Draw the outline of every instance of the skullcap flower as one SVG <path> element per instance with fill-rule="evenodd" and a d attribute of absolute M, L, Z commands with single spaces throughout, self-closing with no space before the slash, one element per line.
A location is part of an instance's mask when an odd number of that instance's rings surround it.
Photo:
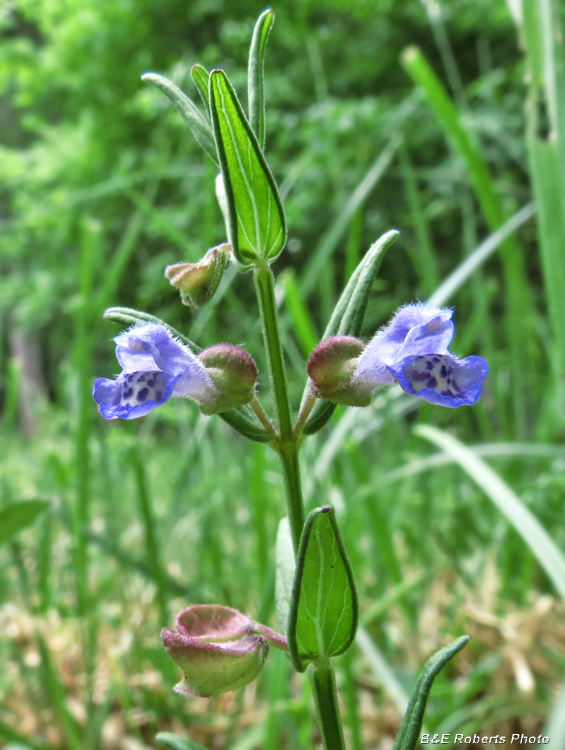
<path fill-rule="evenodd" d="M 378 332 L 365 348 L 359 341 L 359 352 L 346 368 L 342 360 L 345 347 L 352 348 L 351 337 L 338 337 L 324 341 L 313 351 L 308 364 L 308 370 L 313 382 L 314 390 L 320 397 L 340 403 L 363 406 L 369 403 L 372 391 L 380 386 L 398 384 L 409 394 L 433 403 L 449 407 L 475 404 L 482 392 L 482 383 L 488 371 L 488 363 L 478 355 L 459 359 L 448 350 L 454 334 L 453 311 L 421 303 L 406 306 L 398 310 L 389 324 Z M 335 358 L 339 365 L 342 380 L 334 385 L 332 393 L 327 388 L 329 363 L 333 346 L 336 350 Z M 323 375 L 323 388 L 318 387 L 318 371 Z M 344 373 L 349 373 L 347 383 L 343 382 Z M 332 398 L 332 394 L 339 393 L 338 398 Z M 323 352 L 323 373 L 321 366 Z"/>
<path fill-rule="evenodd" d="M 246 403 L 252 398 L 257 372 L 254 362 L 245 351 L 229 345 L 220 345 L 195 355 L 190 348 L 174 337 L 164 325 L 152 323 L 135 326 L 115 338 L 117 359 L 122 368 L 121 374 L 114 380 L 103 378 L 97 379 L 94 384 L 93 395 L 102 416 L 107 419 L 131 419 L 142 417 L 174 396 L 190 398 L 197 402 L 205 414 L 214 414 Z M 214 366 L 207 369 L 208 360 Z"/>

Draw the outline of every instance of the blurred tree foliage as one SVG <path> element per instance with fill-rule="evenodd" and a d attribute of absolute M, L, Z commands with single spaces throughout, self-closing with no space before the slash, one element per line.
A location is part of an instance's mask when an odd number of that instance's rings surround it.
<path fill-rule="evenodd" d="M 162 272 L 166 263 L 201 258 L 207 248 L 225 239 L 221 216 L 213 195 L 214 169 L 161 93 L 140 82 L 140 74 L 148 69 L 165 74 L 199 100 L 189 72 L 193 62 L 226 69 L 245 103 L 246 58 L 253 25 L 264 4 L 251 0 L 8 0 L 0 10 L 0 310 L 5 328 L 39 330 L 49 380 L 56 383 L 58 367 L 67 357 L 77 301 L 79 250 L 88 226 L 98 237 L 92 272 L 97 305 L 131 305 L 167 318 L 173 324 L 186 328 L 191 313 L 180 307 Z M 461 213 L 471 199 L 463 167 L 451 153 L 428 107 L 416 103 L 406 118 L 406 101 L 414 88 L 398 61 L 403 47 L 418 43 L 442 79 L 449 85 L 424 5 L 416 0 L 285 0 L 274 7 L 277 18 L 267 54 L 268 158 L 287 198 L 292 263 L 300 269 L 334 217 L 393 134 L 401 131 L 418 179 L 421 199 L 442 276 L 454 267 L 465 252 L 452 238 L 461 236 Z M 481 141 L 510 211 L 529 197 L 522 135 L 523 69 L 512 21 L 505 5 L 484 0 L 460 0 L 443 5 L 445 29 L 456 55 L 469 125 Z M 394 226 L 403 230 L 403 247 L 415 244 L 401 171 L 397 160 L 365 204 L 358 225 L 361 252 L 382 232 Z M 422 294 L 422 285 L 403 252 L 396 252 L 387 264 L 379 308 L 369 313 L 368 330 L 396 305 Z M 236 343 L 244 339 L 246 324 L 231 313 L 229 338 Z M 343 274 L 345 238 L 330 273 Z M 317 304 L 311 310 L 321 331 L 323 323 Z M 475 229 L 481 237 L 487 229 L 479 216 Z"/>

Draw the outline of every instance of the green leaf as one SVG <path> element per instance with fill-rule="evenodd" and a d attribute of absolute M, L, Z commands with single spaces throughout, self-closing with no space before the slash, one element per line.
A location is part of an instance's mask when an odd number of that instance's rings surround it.
<path fill-rule="evenodd" d="M 435 678 L 449 660 L 459 652 L 470 640 L 470 636 L 462 636 L 433 655 L 426 664 L 417 682 L 394 745 L 392 750 L 414 750 L 419 740 L 425 710 L 429 694 Z"/>
<path fill-rule="evenodd" d="M 209 73 L 201 64 L 195 64 L 191 69 L 191 75 L 195 84 L 196 84 L 203 101 L 207 109 L 209 108 Z"/>
<path fill-rule="evenodd" d="M 358 620 L 358 605 L 356 591 L 351 569 L 337 527 L 334 510 L 330 505 L 313 510 L 306 521 L 301 538 L 290 606 L 287 637 L 292 661 L 297 671 L 303 672 L 310 662 L 329 658 L 344 653 L 354 639 Z"/>
<path fill-rule="evenodd" d="M 205 747 L 187 738 L 179 737 L 181 736 L 168 732 L 160 732 L 155 737 L 155 741 L 171 750 L 208 750 Z"/>
<path fill-rule="evenodd" d="M 33 523 L 39 514 L 46 510 L 50 505 L 49 501 L 33 500 L 14 503 L 6 507 L 0 511 L 0 544 L 4 543 L 10 540 L 18 533 L 25 528 Z"/>
<path fill-rule="evenodd" d="M 165 94 L 191 130 L 196 140 L 206 153 L 218 164 L 218 158 L 213 133 L 209 122 L 190 98 L 173 83 L 163 76 L 153 73 L 144 73 L 141 79 L 152 83 Z"/>
<path fill-rule="evenodd" d="M 229 240 L 238 261 L 244 265 L 260 265 L 262 261 L 273 261 L 283 249 L 286 239 L 286 226 L 284 212 L 276 185 L 255 135 L 245 116 L 232 86 L 222 70 L 214 70 L 210 76 L 210 98 L 212 119 L 228 207 L 229 221 Z"/>
<path fill-rule="evenodd" d="M 248 100 L 250 125 L 257 137 L 259 144 L 264 148 L 266 139 L 265 120 L 264 85 L 264 54 L 268 37 L 274 21 L 274 13 L 272 9 L 266 9 L 259 17 L 255 26 L 250 49 L 248 69 Z"/>
<path fill-rule="evenodd" d="M 322 340 L 335 336 L 359 336 L 365 311 L 367 306 L 371 289 L 385 254 L 388 249 L 396 240 L 399 234 L 398 230 L 391 230 L 379 238 L 370 248 L 350 278 L 336 306 L 322 338 Z M 308 435 L 313 434 L 322 428 L 330 418 L 336 405 L 328 401 L 319 400 L 314 407 L 304 427 L 303 432 Z M 311 387 L 308 381 L 305 392 L 305 396 Z"/>
<path fill-rule="evenodd" d="M 290 604 L 295 573 L 295 560 L 291 532 L 288 518 L 284 517 L 279 524 L 276 541 L 276 582 L 275 589 L 277 630 L 283 634 L 287 632 Z"/>

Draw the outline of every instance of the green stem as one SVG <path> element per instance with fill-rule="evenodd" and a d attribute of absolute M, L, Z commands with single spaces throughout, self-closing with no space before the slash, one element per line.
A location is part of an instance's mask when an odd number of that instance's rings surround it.
<path fill-rule="evenodd" d="M 283 470 L 288 512 L 289 522 L 295 557 L 297 556 L 304 522 L 304 511 L 298 454 L 298 447 L 295 439 L 286 443 L 280 442 L 277 447 L 277 451 L 280 457 Z"/>
<path fill-rule="evenodd" d="M 270 267 L 266 264 L 255 268 L 254 277 L 259 304 L 267 353 L 270 380 L 275 402 L 279 433 L 273 445 L 280 457 L 283 471 L 290 528 L 295 555 L 297 555 L 304 522 L 304 510 L 298 456 L 300 433 L 293 430 L 289 403 L 287 383 L 282 350 L 274 288 L 274 278 Z M 325 750 L 346 750 L 338 704 L 334 672 L 328 660 L 322 660 L 308 668 Z M 315 401 L 315 397 L 306 401 L 298 422 L 299 430 Z"/>
<path fill-rule="evenodd" d="M 334 670 L 328 661 L 321 661 L 311 665 L 308 671 L 314 697 L 322 738 L 324 750 L 346 750 L 337 697 Z"/>
<path fill-rule="evenodd" d="M 274 290 L 274 279 L 272 271 L 268 265 L 258 267 L 255 271 L 254 277 L 263 327 L 264 338 L 267 351 L 270 380 L 275 400 L 281 442 L 288 442 L 292 440 L 293 435 L 286 376 L 278 320 L 277 309 Z"/>
<path fill-rule="evenodd" d="M 282 349 L 274 289 L 274 278 L 269 265 L 263 265 L 255 269 L 254 277 L 263 327 L 271 386 L 274 396 L 279 433 L 275 446 L 281 460 L 285 485 L 289 521 L 295 554 L 297 554 L 304 521 L 304 514 L 298 455 L 298 444 L 293 431 L 288 394 L 287 382 Z"/>

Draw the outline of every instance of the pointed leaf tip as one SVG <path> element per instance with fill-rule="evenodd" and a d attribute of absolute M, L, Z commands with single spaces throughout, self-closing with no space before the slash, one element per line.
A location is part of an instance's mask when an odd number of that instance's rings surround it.
<path fill-rule="evenodd" d="M 335 518 L 335 511 L 330 505 L 312 510 L 305 524 L 300 544 L 290 606 L 288 631 L 287 635 L 291 658 L 296 669 L 302 672 L 310 662 L 329 659 L 345 652 L 353 640 L 357 628 L 358 616 L 357 596 L 351 568 L 342 543 Z"/>
<path fill-rule="evenodd" d="M 242 265 L 249 266 L 274 261 L 282 250 L 286 241 L 286 223 L 281 200 L 274 179 L 266 162 L 257 139 L 245 115 L 235 92 L 224 71 L 215 69 L 210 75 L 210 105 L 215 138 L 218 150 L 228 208 L 228 233 L 235 257 Z"/>

